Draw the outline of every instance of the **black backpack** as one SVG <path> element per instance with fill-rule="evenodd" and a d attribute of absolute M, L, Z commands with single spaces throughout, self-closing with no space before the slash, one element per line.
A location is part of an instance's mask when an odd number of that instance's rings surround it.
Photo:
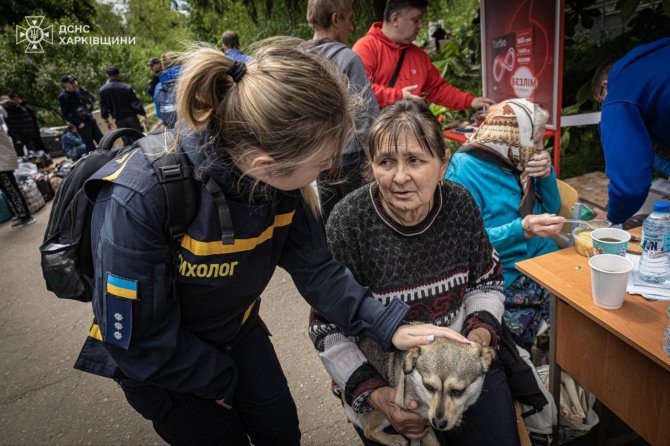
<path fill-rule="evenodd" d="M 76 162 L 69 174 L 62 182 L 56 192 L 43 243 L 40 247 L 42 272 L 46 282 L 47 289 L 55 293 L 57 297 L 87 302 L 92 300 L 94 275 L 90 229 L 93 204 L 86 195 L 84 185 L 93 174 L 110 161 L 140 147 L 151 163 L 166 194 L 168 209 L 168 219 L 166 229 L 172 245 L 176 246 L 196 212 L 198 206 L 196 181 L 192 164 L 180 147 L 170 153 L 165 151 L 166 141 L 174 136 L 169 132 L 146 136 L 137 130 L 126 128 L 114 130 L 102 138 L 97 149 Z M 121 148 L 113 147 L 114 142 L 121 137 L 129 138 L 135 143 Z"/>

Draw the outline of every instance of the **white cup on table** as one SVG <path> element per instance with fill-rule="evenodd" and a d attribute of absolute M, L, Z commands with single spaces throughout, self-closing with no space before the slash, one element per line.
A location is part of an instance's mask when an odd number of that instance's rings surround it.
<path fill-rule="evenodd" d="M 612 254 L 600 254 L 589 258 L 589 265 L 591 269 L 592 289 L 592 297 L 595 304 L 600 307 L 605 309 L 614 310 L 620 308 L 623 304 L 629 275 L 633 268 L 633 264 L 628 258 Z"/>

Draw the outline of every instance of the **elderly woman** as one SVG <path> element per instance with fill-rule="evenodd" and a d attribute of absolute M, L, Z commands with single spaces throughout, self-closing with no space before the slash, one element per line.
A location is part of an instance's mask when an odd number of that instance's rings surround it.
<path fill-rule="evenodd" d="M 478 208 L 464 187 L 443 179 L 447 168 L 448 158 L 439 123 L 424 105 L 405 100 L 397 102 L 383 111 L 370 133 L 370 160 L 374 181 L 349 195 L 336 205 L 327 225 L 328 243 L 335 258 L 347 265 L 359 283 L 368 286 L 376 298 L 386 304 L 396 298 L 412 307 L 405 319 L 426 322 L 450 328 L 481 344 L 496 346 L 500 336 L 503 307 L 501 264 L 486 235 Z M 384 413 L 396 431 L 410 439 L 423 438 L 428 432 L 427 420 L 411 410 L 403 410 L 394 404 L 395 392 L 368 362 L 352 338 L 348 338 L 315 310 L 310 320 L 310 335 L 323 363 L 339 390 L 356 411 L 365 411 L 370 405 Z M 461 426 L 445 433 L 435 432 L 442 442 L 451 445 L 502 445 L 519 444 L 510 393 L 503 370 L 492 366 L 485 378 L 484 390 L 478 402 L 466 411 Z M 364 444 L 373 444 L 359 433 Z M 407 408 L 416 408 L 416 402 L 410 402 Z"/>
<path fill-rule="evenodd" d="M 464 145 L 452 158 L 446 178 L 464 185 L 472 195 L 480 210 L 489 239 L 500 256 L 505 282 L 505 308 L 504 321 L 515 335 L 518 344 L 529 350 L 544 322 L 549 322 L 549 292 L 515 269 L 514 263 L 557 250 L 557 246 L 549 237 L 559 232 L 564 221 L 562 217 L 554 215 L 560 208 L 560 197 L 549 154 L 544 148 L 542 142 L 548 113 L 537 105 L 523 99 L 511 99 L 495 105 L 490 108 L 486 118 L 469 144 Z"/>

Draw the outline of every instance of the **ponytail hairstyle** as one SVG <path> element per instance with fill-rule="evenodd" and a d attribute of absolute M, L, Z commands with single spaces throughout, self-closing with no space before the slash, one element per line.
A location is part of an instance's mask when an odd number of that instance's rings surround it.
<path fill-rule="evenodd" d="M 325 151 L 332 153 L 333 169 L 339 166 L 342 148 L 351 136 L 353 127 L 351 112 L 354 100 L 349 96 L 346 80 L 333 64 L 326 59 L 302 52 L 295 48 L 301 39 L 271 38 L 258 43 L 252 60 L 246 64 L 246 72 L 237 76 L 237 81 L 228 73 L 234 62 L 214 47 L 200 46 L 185 54 L 177 89 L 177 114 L 184 125 L 197 131 L 208 131 L 218 150 L 226 151 L 233 161 L 241 160 L 253 150 L 262 150 L 276 161 L 267 173 L 278 176 L 289 175 L 304 165 L 322 158 Z M 315 192 L 309 185 L 300 190 L 310 208 L 318 213 L 318 202 Z"/>

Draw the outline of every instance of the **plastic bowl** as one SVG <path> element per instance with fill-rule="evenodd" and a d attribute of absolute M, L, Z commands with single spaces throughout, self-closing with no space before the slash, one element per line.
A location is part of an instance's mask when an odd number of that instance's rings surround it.
<path fill-rule="evenodd" d="M 593 229 L 608 228 L 612 226 L 611 222 L 607 220 L 591 220 L 584 224 L 587 226 L 591 229 Z"/>
<path fill-rule="evenodd" d="M 593 248 L 592 244 L 591 233 L 594 229 L 594 228 L 586 226 L 579 226 L 572 231 L 573 239 L 575 244 L 575 248 L 577 252 L 581 255 L 588 257 L 593 256 Z"/>

